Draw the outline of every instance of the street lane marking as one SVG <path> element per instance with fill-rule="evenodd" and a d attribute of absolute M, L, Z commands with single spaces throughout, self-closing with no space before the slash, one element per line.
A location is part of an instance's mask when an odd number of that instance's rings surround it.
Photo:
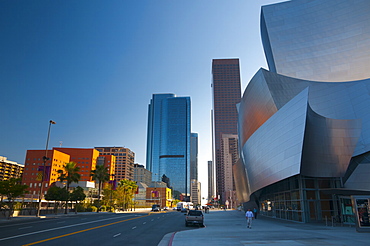
<path fill-rule="evenodd" d="M 45 232 L 57 230 L 72 227 L 82 225 L 89 224 L 102 221 L 116 219 L 118 218 L 114 217 L 113 218 L 109 218 L 105 219 L 92 221 L 76 224 L 65 226 L 48 229 L 40 231 L 23 234 L 9 237 L 5 238 L 0 238 L 0 241 L 2 241 L 10 239 L 17 238 L 25 236 L 34 235 L 32 234 L 37 234 Z"/>
<path fill-rule="evenodd" d="M 29 224 L 44 223 L 45 221 L 45 219 L 43 219 L 39 221 L 33 221 L 21 223 L 17 223 L 8 225 L 4 225 L 0 226 L 0 230 L 2 228 L 5 228 L 6 226 L 6 228 L 19 226 L 22 225 Z"/>
<path fill-rule="evenodd" d="M 146 222 L 143 222 L 143 224 L 146 224 Z"/>
<path fill-rule="evenodd" d="M 128 221 L 144 217 L 151 216 L 149 215 L 143 215 L 145 216 L 131 218 L 129 219 L 124 220 L 111 223 L 104 225 L 99 226 L 86 229 L 70 233 L 54 237 L 42 240 L 27 244 L 21 245 L 24 246 L 28 246 L 38 244 L 44 242 L 50 241 L 56 239 L 66 237 L 72 235 L 74 235 L 80 233 L 85 232 L 96 229 L 102 228 L 108 226 L 117 224 Z"/>
<path fill-rule="evenodd" d="M 24 229 L 32 228 L 34 226 L 26 226 L 28 227 L 24 227 L 18 228 L 19 230 Z"/>
<path fill-rule="evenodd" d="M 135 226 L 131 229 L 136 229 L 138 227 Z"/>
<path fill-rule="evenodd" d="M 121 233 L 119 233 L 115 235 L 112 237 L 116 237 L 121 235 Z"/>

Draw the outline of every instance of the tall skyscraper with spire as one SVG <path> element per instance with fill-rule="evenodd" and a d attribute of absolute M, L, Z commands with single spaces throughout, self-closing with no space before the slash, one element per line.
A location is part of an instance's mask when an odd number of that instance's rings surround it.
<path fill-rule="evenodd" d="M 226 159 L 222 154 L 222 139 L 224 134 L 237 135 L 237 130 L 238 114 L 236 105 L 241 101 L 241 89 L 240 74 L 239 59 L 213 59 L 212 64 L 212 78 L 213 100 L 213 120 L 212 118 L 213 126 L 213 162 L 215 166 L 216 186 L 216 195 L 220 196 L 222 202 L 225 202 L 228 197 L 225 192 L 230 192 L 225 190 L 225 185 L 230 182 L 228 180 L 233 179 L 232 173 L 226 173 L 224 160 Z"/>
<path fill-rule="evenodd" d="M 187 197 L 190 192 L 190 160 L 191 128 L 190 97 L 178 97 L 174 94 L 153 94 L 148 110 L 147 146 L 146 168 L 152 172 L 152 181 L 160 181 L 164 174 L 170 179 L 170 183 L 176 195 L 176 192 L 185 193 Z"/>

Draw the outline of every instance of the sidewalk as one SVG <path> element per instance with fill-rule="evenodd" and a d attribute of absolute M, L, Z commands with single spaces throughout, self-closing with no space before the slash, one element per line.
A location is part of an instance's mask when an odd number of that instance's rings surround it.
<path fill-rule="evenodd" d="M 355 227 L 335 227 L 313 224 L 306 224 L 287 221 L 259 216 L 252 224 L 252 229 L 247 228 L 244 212 L 234 210 L 222 211 L 215 211 L 211 210 L 209 214 L 205 214 L 205 228 L 183 231 L 167 234 L 160 243 L 159 246 L 173 246 L 204 245 L 220 245 L 224 246 L 231 245 L 274 245 L 272 246 L 282 245 L 286 246 L 293 245 L 352 245 L 361 246 L 370 245 L 370 233 L 357 233 Z"/>

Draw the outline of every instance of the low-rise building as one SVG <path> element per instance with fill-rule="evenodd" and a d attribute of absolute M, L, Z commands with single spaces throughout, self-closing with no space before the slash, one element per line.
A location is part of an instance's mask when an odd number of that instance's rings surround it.
<path fill-rule="evenodd" d="M 147 187 L 146 192 L 147 205 L 152 206 L 150 205 L 159 204 L 161 208 L 166 207 L 171 207 L 172 205 L 172 190 L 166 187 Z"/>
<path fill-rule="evenodd" d="M 7 158 L 3 156 L 0 156 L 0 181 L 5 180 L 7 180 L 11 178 L 21 178 L 23 173 L 24 167 L 24 165 L 18 163 L 13 161 L 7 160 Z"/>
<path fill-rule="evenodd" d="M 50 185 L 58 181 L 59 175 L 58 170 L 63 169 L 63 166 L 70 161 L 70 156 L 67 154 L 54 149 L 46 151 L 44 150 L 27 150 L 25 161 L 24 171 L 22 179 L 22 183 L 28 186 L 29 193 L 24 196 L 29 198 L 33 198 L 37 199 L 39 197 L 41 182 L 43 186 L 43 193 L 45 195 Z M 44 164 L 44 159 L 46 156 L 45 167 Z M 43 173 L 45 174 L 43 179 Z M 45 171 L 42 169 L 45 168 Z"/>
<path fill-rule="evenodd" d="M 138 207 L 148 207 L 147 202 L 146 190 L 148 186 L 148 185 L 142 182 L 137 182 L 138 188 L 138 193 L 134 195 L 136 196 L 134 198 L 135 202 L 135 206 Z"/>

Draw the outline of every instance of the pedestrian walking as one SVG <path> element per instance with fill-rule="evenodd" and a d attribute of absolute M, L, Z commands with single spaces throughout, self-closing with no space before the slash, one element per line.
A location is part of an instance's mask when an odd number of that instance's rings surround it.
<path fill-rule="evenodd" d="M 248 210 L 245 215 L 246 216 L 247 224 L 247 228 L 251 229 L 252 221 L 254 219 L 254 215 L 252 211 L 249 209 Z"/>
<path fill-rule="evenodd" d="M 256 218 L 257 220 L 257 215 L 258 211 L 255 207 L 253 210 L 255 220 Z"/>

